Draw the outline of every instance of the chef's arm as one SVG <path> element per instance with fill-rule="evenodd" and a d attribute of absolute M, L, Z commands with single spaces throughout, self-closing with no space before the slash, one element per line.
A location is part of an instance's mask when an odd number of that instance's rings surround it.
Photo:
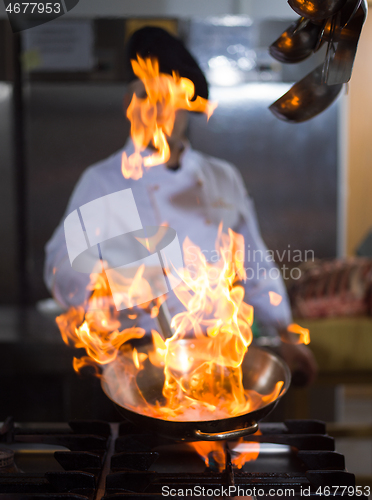
<path fill-rule="evenodd" d="M 283 280 L 279 270 L 268 252 L 267 248 L 263 241 L 260 233 L 254 208 L 253 201 L 246 195 L 242 201 L 244 205 L 239 225 L 236 229 L 238 233 L 243 235 L 245 243 L 245 256 L 244 263 L 246 274 L 246 279 L 244 283 L 245 293 L 244 301 L 254 307 L 254 315 L 256 319 L 256 326 L 261 335 L 272 336 L 277 335 L 278 330 L 285 328 L 292 322 L 291 310 L 289 300 Z M 280 296 L 282 301 L 273 306 L 270 292 L 274 292 L 275 297 Z"/>
<path fill-rule="evenodd" d="M 103 189 L 102 183 L 98 182 L 96 177 L 93 173 L 92 169 L 87 169 L 81 177 L 76 186 L 69 201 L 66 211 L 62 219 L 45 248 L 46 255 L 44 269 L 44 280 L 47 287 L 55 299 L 63 308 L 67 308 L 71 306 L 78 306 L 84 304 L 89 294 L 87 287 L 90 281 L 89 274 L 78 272 L 72 269 L 68 255 L 64 230 L 64 221 L 68 215 L 81 206 L 106 194 Z"/>
<path fill-rule="evenodd" d="M 90 279 L 89 274 L 80 273 L 72 269 L 68 256 L 64 236 L 63 227 L 59 227 L 46 247 L 46 258 L 44 270 L 44 280 L 47 287 L 55 300 L 65 309 L 67 309 L 72 306 L 80 306 L 84 304 L 88 297 L 89 292 L 87 290 Z"/>
<path fill-rule="evenodd" d="M 292 385 L 299 386 L 297 387 L 311 385 L 315 380 L 317 375 L 318 367 L 316 360 L 310 348 L 303 344 L 293 344 L 281 342 L 277 349 L 277 351 L 287 363 L 292 373 Z"/>
<path fill-rule="evenodd" d="M 275 263 L 266 257 L 270 255 L 261 237 L 252 200 L 248 196 L 244 188 L 240 184 L 241 201 L 243 208 L 240 223 L 236 231 L 244 236 L 245 244 L 245 265 L 247 276 L 245 283 L 245 301 L 254 307 L 255 323 L 252 328 L 258 344 L 272 348 L 281 355 L 291 369 L 294 385 L 310 385 L 316 377 L 317 371 L 317 363 L 311 350 L 303 344 L 293 344 L 281 341 L 287 338 L 287 327 L 292 321 L 292 317 L 289 299 L 280 273 Z M 271 305 L 269 292 L 274 292 L 282 297 L 279 305 Z"/>

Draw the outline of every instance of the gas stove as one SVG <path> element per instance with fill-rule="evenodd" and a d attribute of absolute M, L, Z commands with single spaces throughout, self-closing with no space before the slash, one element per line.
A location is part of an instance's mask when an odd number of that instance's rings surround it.
<path fill-rule="evenodd" d="M 192 496 L 206 498 L 245 496 L 277 498 L 287 496 L 294 498 L 329 496 L 341 496 L 354 497 L 355 476 L 345 470 L 344 457 L 334 451 L 334 440 L 326 434 L 326 428 L 323 422 L 312 420 L 288 420 L 283 423 L 260 423 L 261 435 L 247 436 L 242 443 L 260 442 L 260 452 L 257 460 L 248 462 L 240 470 L 232 466 L 230 447 L 225 446 L 226 463 L 222 472 L 214 466 L 213 460 L 206 466 L 203 460 L 187 443 L 171 441 L 128 423 L 112 424 L 101 421 L 74 421 L 64 424 L 15 424 L 9 417 L 0 428 L 0 500 L 40 499 L 51 500 L 110 500 Z"/>

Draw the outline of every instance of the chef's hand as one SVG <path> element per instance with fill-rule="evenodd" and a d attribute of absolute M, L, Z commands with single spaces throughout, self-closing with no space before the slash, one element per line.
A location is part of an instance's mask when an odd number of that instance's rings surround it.
<path fill-rule="evenodd" d="M 279 353 L 287 363 L 292 373 L 292 384 L 297 387 L 302 386 L 307 386 L 313 383 L 317 376 L 318 368 L 315 358 L 310 348 L 303 344 L 291 344 L 282 342 L 279 348 Z"/>

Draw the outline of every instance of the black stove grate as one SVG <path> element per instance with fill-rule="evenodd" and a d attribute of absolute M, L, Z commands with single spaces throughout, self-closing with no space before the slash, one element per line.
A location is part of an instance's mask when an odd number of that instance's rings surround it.
<path fill-rule="evenodd" d="M 0 473 L 0 500 L 55 500 L 110 500 L 151 498 L 162 497 L 162 492 L 170 496 L 170 491 L 203 491 L 219 489 L 222 495 L 227 491 L 220 488 L 236 487 L 236 493 L 254 489 L 272 497 L 273 490 L 292 489 L 291 498 L 304 498 L 304 490 L 310 492 L 310 497 L 319 498 L 318 488 L 326 486 L 355 487 L 355 477 L 345 470 L 344 457 L 334 451 L 334 440 L 327 435 L 324 422 L 308 420 L 289 420 L 282 423 L 260 423 L 261 435 L 248 436 L 245 441 L 285 445 L 291 452 L 283 453 L 270 452 L 247 464 L 240 470 L 232 467 L 230 452 L 226 446 L 226 465 L 223 472 L 206 467 L 195 453 L 184 451 L 188 445 L 179 444 L 142 430 L 129 423 L 113 424 L 97 421 L 74 421 L 67 424 L 47 424 L 38 428 L 34 425 L 15 425 L 9 418 L 0 429 L 0 447 L 11 447 L 15 450 L 15 463 L 26 463 L 27 452 L 22 451 L 22 447 L 52 446 L 67 448 L 53 452 L 52 459 L 58 465 L 42 471 L 34 472 L 32 460 L 38 460 L 38 451 L 31 457 L 25 470 Z M 347 498 L 352 498 L 348 490 Z"/>

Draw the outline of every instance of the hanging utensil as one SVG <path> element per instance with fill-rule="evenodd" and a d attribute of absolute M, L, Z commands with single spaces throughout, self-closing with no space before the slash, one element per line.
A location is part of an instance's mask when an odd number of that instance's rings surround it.
<path fill-rule="evenodd" d="M 347 0 L 344 6 L 340 11 L 340 19 L 339 21 L 340 29 L 344 28 L 356 12 L 361 4 L 363 0 Z"/>
<path fill-rule="evenodd" d="M 336 32 L 338 26 L 338 22 L 339 16 L 335 15 L 330 18 L 330 22 L 329 35 L 327 35 L 328 43 L 325 59 L 323 64 L 322 75 L 322 79 L 321 84 L 327 84 L 328 80 L 329 70 L 330 63 L 334 55 L 336 50 L 334 41 Z"/>
<path fill-rule="evenodd" d="M 288 0 L 288 3 L 295 12 L 301 16 L 308 18 L 312 20 L 322 20 L 327 18 L 331 16 L 342 8 L 346 1 L 347 0 Z"/>
<path fill-rule="evenodd" d="M 323 64 L 320 65 L 299 82 L 294 85 L 289 91 L 269 107 L 270 111 L 279 119 L 292 123 L 299 123 L 305 121 L 314 117 L 323 111 L 336 99 L 342 88 L 342 84 L 329 86 L 322 83 Z"/>
<path fill-rule="evenodd" d="M 333 56 L 329 62 L 327 74 L 325 81 L 329 86 L 337 85 L 348 82 L 351 78 L 352 70 L 356 54 L 358 43 L 363 25 L 366 19 L 368 6 L 366 0 L 362 0 L 357 10 L 353 16 L 343 29 L 338 32 L 333 43 L 338 45 Z"/>
<path fill-rule="evenodd" d="M 270 46 L 269 51 L 270 55 L 280 62 L 287 63 L 296 63 L 302 61 L 310 56 L 317 44 L 321 28 L 310 21 L 306 20 L 306 24 L 304 26 L 304 18 L 300 18 L 299 20 L 291 24 L 287 30 Z"/>
<path fill-rule="evenodd" d="M 271 55 L 282 62 L 297 62 L 296 58 L 301 52 L 305 56 L 306 51 L 305 44 L 297 51 L 293 48 L 286 54 L 284 49 L 278 46 L 278 42 L 282 39 L 290 38 L 289 34 L 292 33 L 292 38 L 311 26 L 310 22 L 315 26 L 320 26 L 317 39 L 312 49 L 315 53 L 327 41 L 328 45 L 324 64 L 319 66 L 299 82 L 294 85 L 289 91 L 269 107 L 272 113 L 278 118 L 291 123 L 298 123 L 310 119 L 325 110 L 335 99 L 341 90 L 343 84 L 350 80 L 361 31 L 366 18 L 368 7 L 366 0 L 288 0 L 289 5 L 302 17 L 293 31 L 291 26 L 270 48 Z M 318 23 L 324 18 L 323 24 Z"/>
<path fill-rule="evenodd" d="M 323 45 L 325 42 L 330 40 L 331 31 L 332 27 L 332 21 L 333 17 L 331 17 L 323 22 L 319 35 L 319 38 L 316 45 L 314 49 L 314 53 L 318 51 Z"/>

